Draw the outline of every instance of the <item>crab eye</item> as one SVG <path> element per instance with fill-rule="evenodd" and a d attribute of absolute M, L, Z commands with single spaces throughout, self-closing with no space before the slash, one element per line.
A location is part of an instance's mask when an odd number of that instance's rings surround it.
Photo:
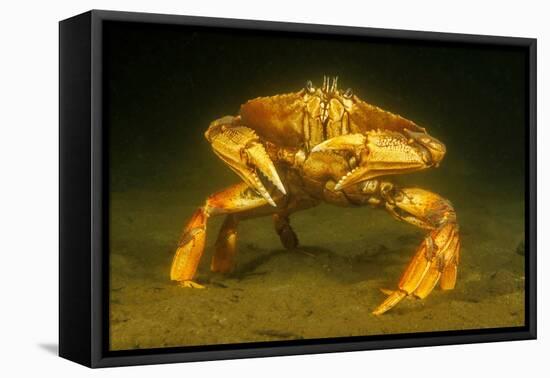
<path fill-rule="evenodd" d="M 342 95 L 346 98 L 351 98 L 353 96 L 353 92 L 351 88 L 347 88 L 344 94 Z"/>
<path fill-rule="evenodd" d="M 306 86 L 306 88 L 309 93 L 313 93 L 315 90 L 311 81 L 307 81 Z"/>

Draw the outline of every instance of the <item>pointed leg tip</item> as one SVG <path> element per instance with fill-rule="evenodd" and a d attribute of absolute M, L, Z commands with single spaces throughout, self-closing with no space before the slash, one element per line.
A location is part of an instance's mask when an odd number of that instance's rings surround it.
<path fill-rule="evenodd" d="M 373 315 L 378 316 L 382 315 L 390 309 L 382 305 L 380 305 L 370 313 Z"/>
<path fill-rule="evenodd" d="M 399 290 L 394 290 L 372 313 L 375 315 L 381 315 L 396 306 L 401 300 L 407 296 L 406 292 Z M 385 290 L 387 289 L 382 289 Z"/>
<path fill-rule="evenodd" d="M 186 280 L 184 281 L 180 281 L 178 284 L 178 286 L 185 288 L 206 289 L 204 288 L 206 287 L 202 285 L 190 280 Z"/>

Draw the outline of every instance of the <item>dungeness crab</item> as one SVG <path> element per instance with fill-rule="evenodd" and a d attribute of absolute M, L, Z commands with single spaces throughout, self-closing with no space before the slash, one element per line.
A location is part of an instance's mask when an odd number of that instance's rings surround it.
<path fill-rule="evenodd" d="M 322 87 L 316 87 L 310 82 L 299 92 L 253 99 L 242 105 L 238 116 L 226 116 L 212 122 L 205 134 L 214 152 L 244 181 L 209 196 L 203 206 L 197 209 L 184 229 L 171 268 L 171 279 L 179 282 L 182 287 L 203 287 L 193 281 L 205 244 L 207 219 L 211 216 L 227 214 L 217 239 L 210 269 L 219 272 L 229 272 L 233 269 L 237 242 L 237 225 L 242 219 L 269 215 L 273 217 L 275 229 L 285 248 L 295 248 L 299 241 L 289 222 L 289 216 L 294 212 L 316 206 L 323 201 L 338 206 L 356 206 L 367 205 L 384 209 L 397 219 L 427 230 L 427 234 L 403 274 L 396 290 L 383 290 L 388 296 L 372 313 L 379 314 L 386 312 L 408 296 L 424 299 L 439 282 L 442 289 L 454 289 L 460 248 L 459 230 L 454 209 L 449 201 L 432 192 L 416 187 L 398 187 L 389 180 L 393 176 L 438 166 L 446 152 L 446 146 L 413 122 L 362 101 L 350 89 L 342 91 L 337 88 L 337 79 L 325 79 Z"/>

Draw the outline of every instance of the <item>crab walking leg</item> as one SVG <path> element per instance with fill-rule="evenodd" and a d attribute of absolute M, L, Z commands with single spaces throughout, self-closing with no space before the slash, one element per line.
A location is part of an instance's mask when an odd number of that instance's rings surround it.
<path fill-rule="evenodd" d="M 288 200 L 285 204 L 284 208 L 279 210 L 275 210 L 272 216 L 276 233 L 278 234 L 281 242 L 285 248 L 291 250 L 299 246 L 299 240 L 290 223 L 290 215 L 296 212 L 315 207 L 319 204 L 318 200 L 308 198 L 308 199 L 298 196 L 291 195 L 287 197 Z"/>
<path fill-rule="evenodd" d="M 293 249 L 297 247 L 299 243 L 298 238 L 296 234 L 290 225 L 289 214 L 280 212 L 273 214 L 273 218 L 275 229 L 280 238 L 281 242 L 286 249 Z"/>
<path fill-rule="evenodd" d="M 212 259 L 211 266 L 211 270 L 215 272 L 227 273 L 233 271 L 234 267 L 234 260 L 237 250 L 237 246 L 238 232 L 237 228 L 240 221 L 251 218 L 264 216 L 272 214 L 276 231 L 280 238 L 285 248 L 290 249 L 297 247 L 298 243 L 298 238 L 290 225 L 289 214 L 292 209 L 285 207 L 289 204 L 284 203 L 285 210 L 276 212 L 274 207 L 266 206 L 260 209 L 254 209 L 234 214 L 227 215 L 219 232 L 215 245 L 215 253 Z"/>
<path fill-rule="evenodd" d="M 189 287 L 201 288 L 202 286 L 192 281 L 195 274 L 203 252 L 205 244 L 207 220 L 210 216 L 222 214 L 231 214 L 251 210 L 255 210 L 265 206 L 269 206 L 267 200 L 252 189 L 245 183 L 240 183 L 216 193 L 208 197 L 203 207 L 197 209 L 184 229 L 180 238 L 172 264 L 170 274 L 171 280 L 180 282 L 180 286 Z M 230 234 L 232 224 L 227 224 L 222 230 L 226 235 Z M 223 247 L 228 249 L 232 248 L 230 239 L 226 239 L 222 241 L 227 244 Z M 233 252 L 226 250 L 227 255 Z"/>
<path fill-rule="evenodd" d="M 237 240 L 237 235 L 238 217 L 232 214 L 226 215 L 226 217 L 219 232 L 215 245 L 215 253 L 211 262 L 211 270 L 215 272 L 227 273 L 233 271 L 234 267 L 234 258 L 236 254 Z"/>
<path fill-rule="evenodd" d="M 388 298 L 374 310 L 373 314 L 378 315 L 382 314 L 396 305 L 406 296 L 412 296 L 422 299 L 429 295 L 439 281 L 442 289 L 448 290 L 454 288 L 456 280 L 460 246 L 459 233 L 459 227 L 456 221 L 456 214 L 450 202 L 431 192 L 417 188 L 407 188 L 403 189 L 397 189 L 387 194 L 386 208 L 394 217 L 430 231 L 417 250 L 413 258 L 402 275 L 397 290 L 388 293 Z"/>

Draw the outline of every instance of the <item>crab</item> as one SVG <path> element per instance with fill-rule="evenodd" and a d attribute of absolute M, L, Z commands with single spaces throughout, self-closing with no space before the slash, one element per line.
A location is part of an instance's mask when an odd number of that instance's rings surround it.
<path fill-rule="evenodd" d="M 298 245 L 298 239 L 290 224 L 290 214 L 310 208 L 323 202 L 338 206 L 355 207 L 366 205 L 385 210 L 395 218 L 426 230 L 426 235 L 406 268 L 394 290 L 381 289 L 388 297 L 371 312 L 376 315 L 383 314 L 407 297 L 422 299 L 430 294 L 438 282 L 443 290 L 453 289 L 456 282 L 460 248 L 459 231 L 455 211 L 451 203 L 437 194 L 418 187 L 399 187 L 390 180 L 394 176 L 439 166 L 446 152 L 445 144 L 428 134 L 426 130 L 408 119 L 381 109 L 362 100 L 349 89 L 342 91 L 337 87 L 337 78 L 324 78 L 322 87 L 315 87 L 309 80 L 304 88 L 297 92 L 253 99 L 242 105 L 238 115 L 219 118 L 211 123 L 205 134 L 215 154 L 241 178 L 241 182 L 213 194 L 193 214 L 182 232 L 171 267 L 170 278 L 184 287 L 197 288 L 205 287 L 193 280 L 205 247 L 207 221 L 211 216 L 226 215 L 218 235 L 210 267 L 213 272 L 229 273 L 235 268 L 239 222 L 247 218 L 272 216 L 275 230 L 285 248 L 294 250 Z"/>

